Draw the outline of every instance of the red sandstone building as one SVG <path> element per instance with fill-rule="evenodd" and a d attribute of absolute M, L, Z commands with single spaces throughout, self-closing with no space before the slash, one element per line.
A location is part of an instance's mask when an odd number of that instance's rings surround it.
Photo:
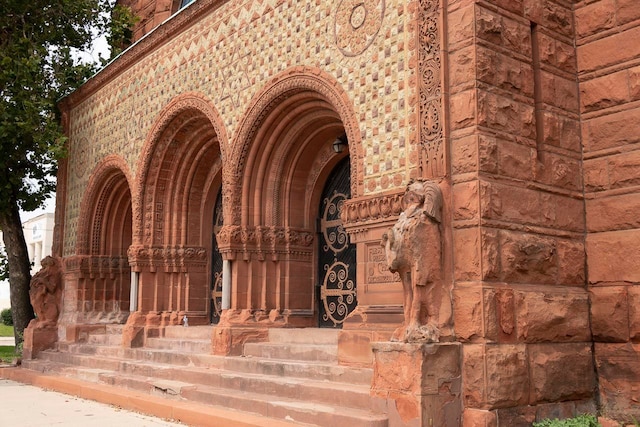
<path fill-rule="evenodd" d="M 182 344 L 194 330 L 205 331 L 207 360 L 237 360 L 252 345 L 274 342 L 275 332 L 321 340 L 325 326 L 336 334 L 334 365 L 365 378 L 364 383 L 342 377 L 354 389 L 364 389 L 365 398 L 346 395 L 320 405 L 344 408 L 360 398 L 368 401 L 344 415 L 313 414 L 318 425 L 517 426 L 541 419 L 598 411 L 621 420 L 640 417 L 640 194 L 640 6 L 633 0 L 196 0 L 184 8 L 175 1 L 126 1 L 141 18 L 134 31 L 136 43 L 64 101 L 64 125 L 69 137 L 69 158 L 60 164 L 55 253 L 64 263 L 64 291 L 55 349 L 41 352 L 31 366 L 91 344 L 101 332 L 110 331 L 108 342 L 126 358 L 143 348 L 158 351 L 157 340 Z M 442 330 L 439 344 L 388 343 L 392 333 L 403 321 L 403 293 L 399 277 L 388 271 L 381 239 L 402 213 L 404 188 L 411 179 L 434 179 L 443 193 L 441 254 L 443 294 L 438 301 Z M 304 416 L 248 404 L 239 408 L 275 418 L 301 420 Z M 290 399 L 315 402 L 301 383 Z M 56 359 L 81 366 L 81 356 Z M 285 391 L 263 392 L 276 401 Z"/>

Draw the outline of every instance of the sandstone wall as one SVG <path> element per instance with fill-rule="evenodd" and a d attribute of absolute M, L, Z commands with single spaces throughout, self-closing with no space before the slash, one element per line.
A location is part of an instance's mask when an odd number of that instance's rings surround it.
<path fill-rule="evenodd" d="M 595 358 L 599 377 L 600 397 L 605 412 L 619 418 L 640 417 L 640 245 L 640 220 L 636 210 L 640 204 L 640 102 L 640 6 L 636 0 L 576 1 L 576 28 L 582 123 L 586 208 L 588 275 L 591 300 L 591 323 L 595 348 Z"/>
<path fill-rule="evenodd" d="M 519 425 L 547 417 L 565 417 L 584 410 L 594 410 L 593 399 L 595 379 L 591 346 L 588 294 L 585 288 L 584 212 L 578 92 L 572 3 L 561 0 L 449 1 L 449 49 L 450 113 L 453 201 L 454 316 L 457 336 L 463 343 L 463 389 L 465 425 L 513 425 Z"/>

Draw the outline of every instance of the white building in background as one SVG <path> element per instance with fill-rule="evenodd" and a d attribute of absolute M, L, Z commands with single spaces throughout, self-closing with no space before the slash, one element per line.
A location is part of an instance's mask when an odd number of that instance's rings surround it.
<path fill-rule="evenodd" d="M 30 260 L 32 264 L 31 273 L 32 277 L 41 267 L 40 261 L 45 257 L 51 254 L 53 237 L 54 221 L 54 213 L 44 213 L 23 222 L 23 229 Z M 10 302 L 9 283 L 6 281 L 0 281 L 0 310 L 10 307 Z M 4 249 L 4 242 L 0 231 L 0 248 Z"/>
<path fill-rule="evenodd" d="M 54 213 L 44 213 L 24 222 L 23 223 L 23 229 L 31 263 L 32 263 L 31 274 L 34 275 L 41 267 L 40 261 L 45 257 L 51 255 L 53 237 L 54 221 Z"/>

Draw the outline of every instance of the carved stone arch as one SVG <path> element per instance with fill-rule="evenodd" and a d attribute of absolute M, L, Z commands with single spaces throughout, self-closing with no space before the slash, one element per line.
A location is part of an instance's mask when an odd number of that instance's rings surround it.
<path fill-rule="evenodd" d="M 125 160 L 117 155 L 109 155 L 98 164 L 92 173 L 81 204 L 76 252 L 80 261 L 77 282 L 75 286 L 78 318 L 85 321 L 101 323 L 122 322 L 127 318 L 130 307 L 130 267 L 127 254 L 132 242 L 133 212 L 138 208 L 133 203 L 131 185 L 133 181 L 132 174 Z"/>
<path fill-rule="evenodd" d="M 159 166 L 160 158 L 158 153 L 164 153 L 175 135 L 189 119 L 189 112 L 194 112 L 206 118 L 215 132 L 222 158 L 225 158 L 224 154 L 227 148 L 228 141 L 226 129 L 222 118 L 209 99 L 200 93 L 188 92 L 177 96 L 162 110 L 147 136 L 138 161 L 136 177 L 137 190 L 133 196 L 135 205 L 145 206 L 145 197 L 148 196 L 149 181 L 154 172 Z M 144 233 L 143 226 L 144 220 L 142 211 L 138 211 L 134 219 L 135 230 L 134 239 L 137 244 L 141 244 L 144 239 Z"/>
<path fill-rule="evenodd" d="M 273 77 L 264 89 L 255 96 L 241 121 L 226 163 L 223 188 L 226 208 L 225 218 L 231 224 L 239 225 L 241 221 L 239 210 L 232 210 L 230 206 L 240 206 L 240 201 L 243 175 L 251 148 L 265 120 L 285 99 L 300 93 L 307 93 L 310 100 L 315 98 L 327 102 L 338 115 L 342 123 L 349 142 L 349 155 L 353 159 L 351 173 L 352 198 L 363 193 L 362 168 L 363 149 L 360 128 L 352 103 L 344 90 L 334 78 L 318 68 L 301 66 L 289 69 Z"/>
<path fill-rule="evenodd" d="M 78 236 L 76 248 L 76 253 L 82 255 L 89 255 L 99 242 L 95 241 L 99 238 L 100 228 L 91 226 L 103 221 L 106 200 L 111 194 L 114 186 L 123 184 L 125 179 L 130 195 L 134 194 L 132 190 L 133 176 L 125 160 L 120 156 L 113 154 L 104 158 L 95 168 L 91 175 L 81 204 L 78 227 Z M 132 197 L 132 213 L 139 209 Z"/>

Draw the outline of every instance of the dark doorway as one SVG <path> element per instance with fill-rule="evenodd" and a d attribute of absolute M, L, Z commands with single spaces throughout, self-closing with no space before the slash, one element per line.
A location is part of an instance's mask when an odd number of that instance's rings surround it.
<path fill-rule="evenodd" d="M 222 310 L 222 282 L 223 260 L 218 248 L 217 241 L 215 236 L 220 230 L 223 225 L 222 194 L 221 189 L 217 195 L 213 215 L 212 253 L 211 266 L 212 264 L 210 286 L 210 318 L 211 324 L 215 324 L 219 323 Z"/>
<path fill-rule="evenodd" d="M 356 246 L 350 243 L 349 238 L 344 229 L 339 215 L 344 202 L 350 197 L 350 165 L 348 156 L 334 168 L 329 177 L 323 191 L 320 203 L 318 227 L 319 239 L 319 279 L 317 287 L 317 292 L 319 304 L 319 326 L 340 328 L 345 319 L 356 306 Z"/>

